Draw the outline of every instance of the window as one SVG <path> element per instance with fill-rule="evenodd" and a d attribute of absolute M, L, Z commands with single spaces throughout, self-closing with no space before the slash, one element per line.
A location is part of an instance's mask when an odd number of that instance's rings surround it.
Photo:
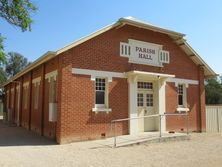
<path fill-rule="evenodd" d="M 9 95 L 9 91 L 8 89 L 6 94 L 7 96 L 7 108 L 9 108 L 9 98 L 10 100 Z"/>
<path fill-rule="evenodd" d="M 185 99 L 184 85 L 183 84 L 179 84 L 178 87 L 178 106 L 182 106 L 185 107 L 185 103 L 186 97 Z"/>
<path fill-rule="evenodd" d="M 24 87 L 23 94 L 24 101 L 23 99 L 24 105 L 24 109 L 27 109 L 28 105 L 28 87 Z"/>
<path fill-rule="evenodd" d="M 37 110 L 38 109 L 39 97 L 39 82 L 35 82 L 37 83 L 34 83 L 34 109 Z"/>
<path fill-rule="evenodd" d="M 138 93 L 137 96 L 137 106 L 140 107 L 142 106 L 143 108 L 143 99 L 144 101 L 143 97 L 143 93 Z"/>
<path fill-rule="evenodd" d="M 153 88 L 153 83 L 151 82 L 138 82 L 137 85 L 138 89 L 147 89 L 152 90 Z"/>
<path fill-rule="evenodd" d="M 99 107 L 105 107 L 106 99 L 106 79 L 102 78 L 96 78 L 96 86 L 95 84 L 96 90 L 96 106 Z"/>
<path fill-rule="evenodd" d="M 107 113 L 112 111 L 112 109 L 111 108 L 107 108 L 109 107 L 108 102 L 108 78 L 95 78 L 95 106 L 96 107 L 92 108 L 92 111 L 97 113 L 98 112 L 107 112 Z"/>
<path fill-rule="evenodd" d="M 56 82 L 55 77 L 51 76 L 53 77 L 48 78 L 50 79 L 49 82 L 49 103 L 56 103 L 57 101 L 57 95 Z"/>
<path fill-rule="evenodd" d="M 146 96 L 146 103 L 147 107 L 152 107 L 153 105 L 153 94 L 146 94 L 147 98 Z"/>
<path fill-rule="evenodd" d="M 56 75 L 52 75 L 48 77 L 48 87 L 49 91 L 48 94 L 49 110 L 49 122 L 56 122 L 57 120 L 57 82 L 56 77 L 57 73 Z"/>
<path fill-rule="evenodd" d="M 10 97 L 11 103 L 10 101 L 11 108 L 15 109 L 14 108 L 14 88 L 11 88 L 11 97 L 10 95 L 11 99 Z"/>
<path fill-rule="evenodd" d="M 17 98 L 16 96 L 17 102 L 17 111 L 19 111 L 20 103 L 20 86 L 17 86 L 16 88 L 17 94 L 16 92 Z"/>

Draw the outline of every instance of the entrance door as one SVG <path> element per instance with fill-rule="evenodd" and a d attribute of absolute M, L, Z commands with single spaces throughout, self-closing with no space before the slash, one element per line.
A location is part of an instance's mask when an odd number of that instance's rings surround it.
<path fill-rule="evenodd" d="M 155 114 L 154 109 L 154 103 L 153 88 L 153 84 L 150 82 L 138 82 L 137 102 L 138 110 L 138 117 L 141 117 Z M 153 131 L 155 130 L 155 117 L 150 117 L 152 118 L 140 118 L 138 121 L 139 126 L 138 124 L 139 130 L 140 132 Z"/>

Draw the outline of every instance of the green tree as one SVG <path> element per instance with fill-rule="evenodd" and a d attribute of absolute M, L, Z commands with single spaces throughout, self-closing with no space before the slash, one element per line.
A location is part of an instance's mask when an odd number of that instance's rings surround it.
<path fill-rule="evenodd" d="M 15 75 L 23 69 L 28 65 L 31 63 L 27 61 L 29 60 L 28 59 L 22 55 L 16 52 L 9 52 L 6 57 L 5 68 L 6 73 L 8 78 L 9 78 Z"/>
<path fill-rule="evenodd" d="M 222 104 L 222 86 L 218 78 L 216 79 L 210 79 L 206 80 L 206 84 L 207 83 L 205 86 L 206 94 L 206 104 Z"/>
<path fill-rule="evenodd" d="M 5 58 L 4 49 L 3 42 L 3 38 L 0 33 L 0 62 L 4 62 Z"/>
<path fill-rule="evenodd" d="M 31 28 L 31 25 L 33 21 L 31 18 L 31 13 L 36 11 L 37 9 L 35 5 L 28 0 L 0 0 L 0 17 L 4 19 L 9 23 L 17 27 L 21 28 L 21 29 L 23 32 L 29 30 L 30 32 Z M 3 43 L 4 39 L 0 33 L 0 60 L 2 63 L 5 59 L 4 47 Z"/>
<path fill-rule="evenodd" d="M 1 85 L 7 80 L 7 76 L 5 71 L 1 66 L 0 69 L 0 85 Z"/>

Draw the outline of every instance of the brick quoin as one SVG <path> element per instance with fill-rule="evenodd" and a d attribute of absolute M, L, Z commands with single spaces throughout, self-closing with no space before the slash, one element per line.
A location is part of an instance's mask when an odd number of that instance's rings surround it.
<path fill-rule="evenodd" d="M 189 109 L 189 131 L 205 131 L 205 101 L 204 78 L 204 71 L 202 67 L 195 64 L 170 36 L 163 33 L 153 31 L 129 25 L 125 25 L 120 28 L 114 28 L 86 41 L 59 54 L 54 58 L 47 61 L 34 68 L 16 79 L 20 84 L 16 83 L 8 83 L 5 87 L 5 91 L 8 91 L 9 101 L 7 101 L 8 97 L 5 98 L 5 104 L 13 110 L 12 119 L 14 123 L 20 118 L 19 126 L 32 130 L 38 134 L 54 139 L 61 144 L 76 141 L 89 140 L 112 136 L 111 127 L 111 120 L 129 117 L 129 100 L 128 83 L 127 78 L 116 78 L 114 76 L 108 86 L 109 106 L 112 110 L 111 112 L 92 112 L 95 104 L 95 81 L 91 81 L 91 76 L 87 75 L 72 74 L 72 68 L 88 69 L 123 73 L 135 70 L 141 71 L 168 74 L 175 75 L 176 78 L 195 80 L 200 83 L 196 85 L 190 84 L 186 90 L 187 98 L 187 105 Z M 170 63 L 166 64 L 162 67 L 158 67 L 129 63 L 127 57 L 120 57 L 120 42 L 128 42 L 128 38 L 162 45 L 164 50 L 170 51 Z M 57 107 L 57 122 L 49 122 L 49 80 L 45 78 L 46 74 L 56 70 L 58 74 L 56 82 L 58 104 Z M 166 113 L 175 113 L 178 106 L 177 95 L 177 88 L 174 82 L 167 82 L 165 87 Z M 186 129 L 186 121 L 184 117 L 167 117 L 166 122 L 166 130 L 182 131 Z M 39 92 L 39 97 L 38 110 L 34 110 L 34 85 L 31 80 L 41 77 Z M 119 135 L 129 134 L 129 122 L 121 122 L 116 124 L 116 133 Z M 24 107 L 24 92 L 22 84 L 29 82 L 28 92 L 28 106 L 26 110 Z M 19 103 L 16 88 L 19 84 L 20 88 L 20 101 Z M 11 87 L 14 87 L 14 93 L 11 93 Z M 20 103 L 20 108 L 15 107 Z"/>

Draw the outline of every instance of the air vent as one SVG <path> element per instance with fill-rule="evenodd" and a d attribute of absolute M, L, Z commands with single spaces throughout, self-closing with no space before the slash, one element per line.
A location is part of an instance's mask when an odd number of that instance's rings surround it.
<path fill-rule="evenodd" d="M 160 57 L 160 62 L 169 64 L 170 60 L 170 58 L 169 51 L 165 51 L 161 50 L 159 55 Z"/>
<path fill-rule="evenodd" d="M 131 49 L 130 45 L 126 43 L 120 42 L 120 56 L 125 57 L 129 57 L 131 53 Z"/>

